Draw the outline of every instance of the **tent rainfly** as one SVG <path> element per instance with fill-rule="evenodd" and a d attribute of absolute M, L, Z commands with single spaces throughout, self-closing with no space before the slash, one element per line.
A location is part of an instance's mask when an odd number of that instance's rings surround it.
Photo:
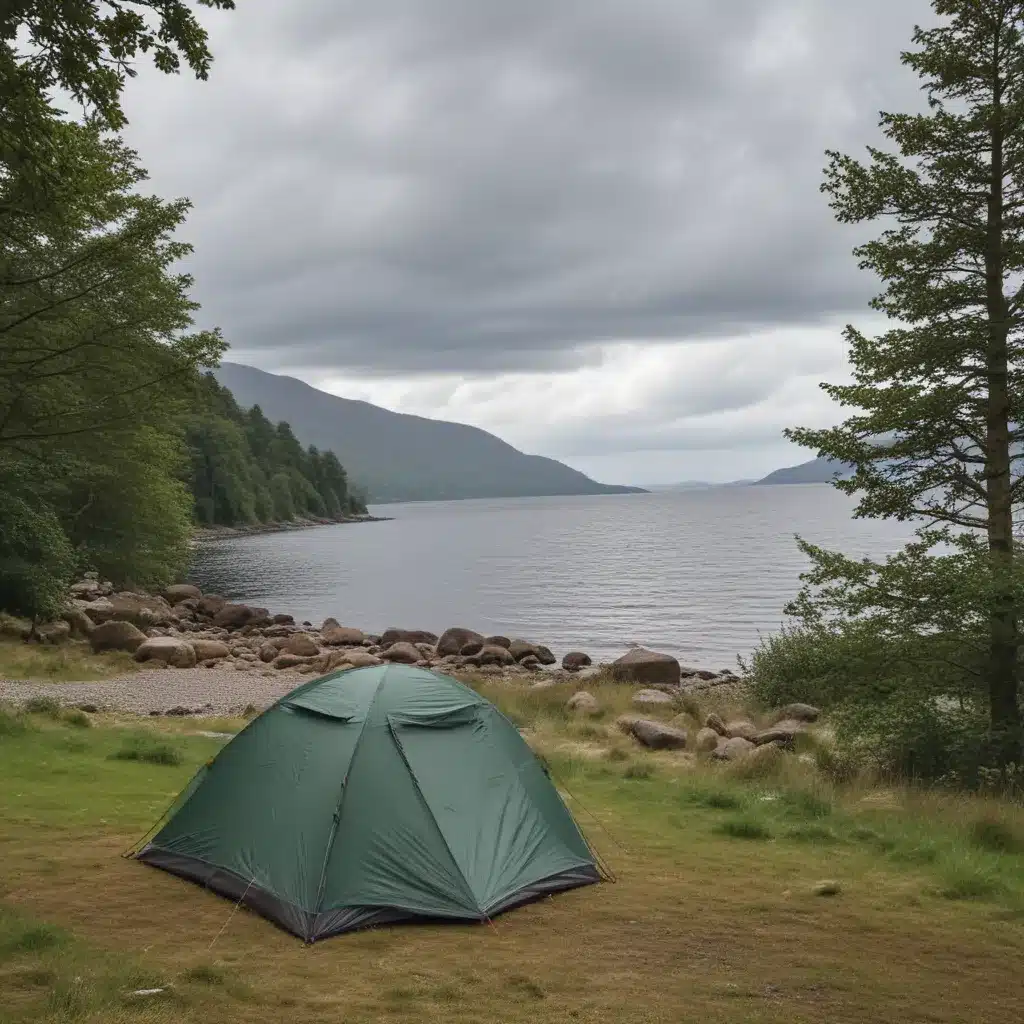
<path fill-rule="evenodd" d="M 399 664 L 336 672 L 298 687 L 257 717 L 194 776 L 135 857 L 240 902 L 308 942 L 367 926 L 423 918 L 481 922 L 540 896 L 600 881 L 596 859 L 544 768 L 508 719 L 480 695 L 449 677 Z"/>

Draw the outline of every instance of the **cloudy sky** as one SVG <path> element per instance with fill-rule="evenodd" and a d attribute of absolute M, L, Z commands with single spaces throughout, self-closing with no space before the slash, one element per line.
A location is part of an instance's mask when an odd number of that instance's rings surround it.
<path fill-rule="evenodd" d="M 876 284 L 849 255 L 859 230 L 836 225 L 819 188 L 826 147 L 855 152 L 878 142 L 877 111 L 920 107 L 918 83 L 898 61 L 916 23 L 933 20 L 926 0 L 515 0 L 300 0 L 239 0 L 235 13 L 203 12 L 217 60 L 208 83 L 144 72 L 127 87 L 128 134 L 162 195 L 190 195 L 195 205 L 187 227 L 204 326 L 219 324 L 233 346 L 230 358 L 389 408 L 479 425 L 530 452 L 552 455 L 608 482 L 649 483 L 755 476 L 811 456 L 780 438 L 783 426 L 828 424 L 838 417 L 816 385 L 845 377 L 842 323 L 871 324 L 864 311 Z"/>

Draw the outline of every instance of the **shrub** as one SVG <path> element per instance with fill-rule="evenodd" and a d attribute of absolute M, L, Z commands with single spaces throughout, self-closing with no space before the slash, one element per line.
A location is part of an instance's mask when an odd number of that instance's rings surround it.
<path fill-rule="evenodd" d="M 641 761 L 634 761 L 631 763 L 627 764 L 623 772 L 624 779 L 641 780 L 646 780 L 652 778 L 655 773 L 652 765 Z"/>
<path fill-rule="evenodd" d="M 137 736 L 128 738 L 119 750 L 110 755 L 112 760 L 136 761 L 159 765 L 174 766 L 180 765 L 183 761 L 182 754 L 177 748 L 147 736 Z"/>
<path fill-rule="evenodd" d="M 987 815 L 975 820 L 970 826 L 969 833 L 973 844 L 989 852 L 1004 854 L 1015 854 L 1024 853 L 1024 837 L 1006 821 L 993 815 Z"/>
<path fill-rule="evenodd" d="M 67 724 L 78 728 L 92 728 L 92 721 L 84 711 L 78 710 L 74 710 L 64 715 L 63 719 Z"/>
<path fill-rule="evenodd" d="M 0 738 L 17 736 L 27 732 L 29 724 L 21 712 L 8 706 L 0 705 Z"/>
<path fill-rule="evenodd" d="M 747 817 L 734 817 L 721 822 L 712 829 L 717 834 L 749 840 L 766 840 L 771 838 L 772 834 L 767 825 L 753 818 Z"/>
<path fill-rule="evenodd" d="M 684 803 L 691 805 L 717 810 L 742 810 L 746 805 L 747 801 L 741 794 L 722 788 L 706 788 L 702 787 L 684 791 L 681 798 Z"/>
<path fill-rule="evenodd" d="M 805 824 L 788 829 L 785 834 L 786 838 L 799 842 L 814 845 L 833 845 L 840 841 L 839 836 L 830 828 L 817 824 Z"/>
<path fill-rule="evenodd" d="M 56 699 L 46 696 L 41 696 L 28 699 L 23 705 L 25 713 L 43 715 L 55 719 L 59 719 L 62 713 L 62 708 L 60 704 Z"/>

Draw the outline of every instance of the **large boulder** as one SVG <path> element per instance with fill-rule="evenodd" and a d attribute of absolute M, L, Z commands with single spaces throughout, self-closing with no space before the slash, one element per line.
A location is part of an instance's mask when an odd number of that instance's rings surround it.
<path fill-rule="evenodd" d="M 321 635 L 324 644 L 328 646 L 361 646 L 366 640 L 365 634 L 359 629 L 335 625 L 328 628 L 324 628 Z"/>
<path fill-rule="evenodd" d="M 239 603 L 225 603 L 213 616 L 213 624 L 218 627 L 229 629 L 239 629 L 247 625 L 255 618 L 259 618 L 259 611 L 247 605 Z"/>
<path fill-rule="evenodd" d="M 262 645 L 258 652 L 259 660 L 268 664 L 274 661 L 280 653 L 280 650 L 274 643 L 268 642 Z"/>
<path fill-rule="evenodd" d="M 752 741 L 759 746 L 773 743 L 786 747 L 792 747 L 796 736 L 806 730 L 806 723 L 791 719 L 781 721 L 757 733 L 752 737 Z"/>
<path fill-rule="evenodd" d="M 490 644 L 485 644 L 481 650 L 474 658 L 480 666 L 489 665 L 506 666 L 515 664 L 515 659 L 509 649 L 500 645 Z"/>
<path fill-rule="evenodd" d="M 716 760 L 735 761 L 742 760 L 755 749 L 754 743 L 740 736 L 721 740 L 712 755 Z"/>
<path fill-rule="evenodd" d="M 209 618 L 213 617 L 228 603 L 227 599 L 219 595 L 213 594 L 202 595 L 198 602 L 196 610 L 202 615 Z"/>
<path fill-rule="evenodd" d="M 562 660 L 562 668 L 567 671 L 572 672 L 576 672 L 592 664 L 592 660 L 590 656 L 584 652 L 573 651 L 566 654 Z"/>
<path fill-rule="evenodd" d="M 51 645 L 58 645 L 71 637 L 71 624 L 63 618 L 62 619 L 43 624 L 37 627 L 36 636 L 41 643 Z"/>
<path fill-rule="evenodd" d="M 596 698 L 590 693 L 586 691 L 579 691 L 569 698 L 566 704 L 566 709 L 581 715 L 595 715 L 599 714 L 601 710 L 600 705 Z"/>
<path fill-rule="evenodd" d="M 423 643 L 434 645 L 439 641 L 437 635 L 427 631 L 415 630 L 405 630 L 392 627 L 385 630 L 379 639 L 379 643 L 382 648 L 387 648 L 396 643 L 406 643 L 410 644 Z"/>
<path fill-rule="evenodd" d="M 185 584 L 177 584 L 167 587 L 162 594 L 163 598 L 172 606 L 177 604 L 182 601 L 192 599 L 199 600 L 202 596 L 201 589 L 193 585 Z"/>
<path fill-rule="evenodd" d="M 688 736 L 685 730 L 657 721 L 645 719 L 633 719 L 630 724 L 629 733 L 644 746 L 654 750 L 685 749 L 688 741 Z"/>
<path fill-rule="evenodd" d="M 483 635 L 471 629 L 460 627 L 451 627 L 444 632 L 437 641 L 436 647 L 438 655 L 442 657 L 461 653 L 464 646 L 470 643 L 479 643 L 482 649 L 484 639 Z"/>
<path fill-rule="evenodd" d="M 170 604 L 161 597 L 130 592 L 120 592 L 82 605 L 81 607 L 93 622 L 97 624 L 112 620 L 130 622 L 140 627 L 147 627 L 169 621 L 172 615 Z"/>
<path fill-rule="evenodd" d="M 347 661 L 355 668 L 370 667 L 376 666 L 382 664 L 381 659 L 371 654 L 364 650 L 350 650 L 345 653 Z"/>
<path fill-rule="evenodd" d="M 197 661 L 201 662 L 222 659 L 228 657 L 231 652 L 228 645 L 219 640 L 199 638 L 189 641 L 195 653 Z"/>
<path fill-rule="evenodd" d="M 643 648 L 634 648 L 612 663 L 611 670 L 612 676 L 619 681 L 641 683 L 647 685 L 666 685 L 679 686 L 681 677 L 679 661 L 671 655 L 650 651 Z"/>
<path fill-rule="evenodd" d="M 531 655 L 537 658 L 541 665 L 550 665 L 556 663 L 556 659 L 550 649 L 545 646 L 520 639 L 516 639 L 511 642 L 509 649 L 514 659 L 518 662 Z"/>
<path fill-rule="evenodd" d="M 695 749 L 701 753 L 710 753 L 716 750 L 720 739 L 719 734 L 714 730 L 707 727 L 703 727 L 698 732 L 695 739 Z"/>
<path fill-rule="evenodd" d="M 759 731 L 758 727 L 748 720 L 744 719 L 739 719 L 726 722 L 726 736 L 730 738 L 740 737 L 747 740 L 754 742 Z"/>
<path fill-rule="evenodd" d="M 493 635 L 483 638 L 483 646 L 498 646 L 510 651 L 512 643 L 511 639 L 502 635 Z"/>
<path fill-rule="evenodd" d="M 288 653 L 282 653 L 272 661 L 273 667 L 280 670 L 294 668 L 304 665 L 308 663 L 308 659 L 302 656 Z"/>
<path fill-rule="evenodd" d="M 314 657 L 320 653 L 319 645 L 307 634 L 303 633 L 297 633 L 289 637 L 284 648 L 284 652 L 304 657 Z"/>
<path fill-rule="evenodd" d="M 398 640 L 381 653 L 380 658 L 385 661 L 395 663 L 414 665 L 422 660 L 422 654 L 412 643 Z"/>
<path fill-rule="evenodd" d="M 94 623 L 82 609 L 76 606 L 65 608 L 62 614 L 64 620 L 69 624 L 71 635 L 89 639 L 95 628 Z"/>
<path fill-rule="evenodd" d="M 104 651 L 122 651 L 134 653 L 141 644 L 147 640 L 146 635 L 132 623 L 125 621 L 109 620 L 94 627 L 89 639 L 93 651 L 97 653 Z"/>
<path fill-rule="evenodd" d="M 816 708 L 810 705 L 802 703 L 793 703 L 777 711 L 774 717 L 777 721 L 788 720 L 794 720 L 806 723 L 815 723 L 820 717 L 821 712 Z"/>
<path fill-rule="evenodd" d="M 170 666 L 178 668 L 192 668 L 197 664 L 196 653 L 191 643 L 175 637 L 165 636 L 149 637 L 135 649 L 134 659 L 139 662 L 144 662 L 152 660 L 159 660 Z"/>
<path fill-rule="evenodd" d="M 707 715 L 705 722 L 705 727 L 713 730 L 720 736 L 727 736 L 727 729 L 726 725 L 720 716 L 716 712 L 712 712 Z"/>

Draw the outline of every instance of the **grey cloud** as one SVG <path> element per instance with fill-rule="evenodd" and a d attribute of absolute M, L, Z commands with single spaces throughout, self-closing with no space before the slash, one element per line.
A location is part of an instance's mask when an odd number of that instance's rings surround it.
<path fill-rule="evenodd" d="M 919 105 L 916 83 L 897 62 L 916 20 L 929 20 L 927 2 L 826 4 L 818 0 L 572 0 L 505 3 L 465 0 L 280 3 L 250 0 L 231 15 L 212 18 L 217 62 L 206 84 L 143 75 L 129 87 L 132 135 L 162 192 L 189 194 L 197 204 L 186 233 L 197 247 L 191 263 L 205 320 L 221 324 L 237 353 L 272 369 L 299 365 L 366 374 L 566 369 L 588 362 L 595 342 L 716 336 L 764 325 L 816 323 L 839 312 L 860 311 L 875 287 L 849 256 L 855 234 L 836 226 L 818 189 L 826 146 L 858 151 L 876 139 L 877 109 Z M 794 24 L 805 33 L 803 45 L 786 28 Z"/>

